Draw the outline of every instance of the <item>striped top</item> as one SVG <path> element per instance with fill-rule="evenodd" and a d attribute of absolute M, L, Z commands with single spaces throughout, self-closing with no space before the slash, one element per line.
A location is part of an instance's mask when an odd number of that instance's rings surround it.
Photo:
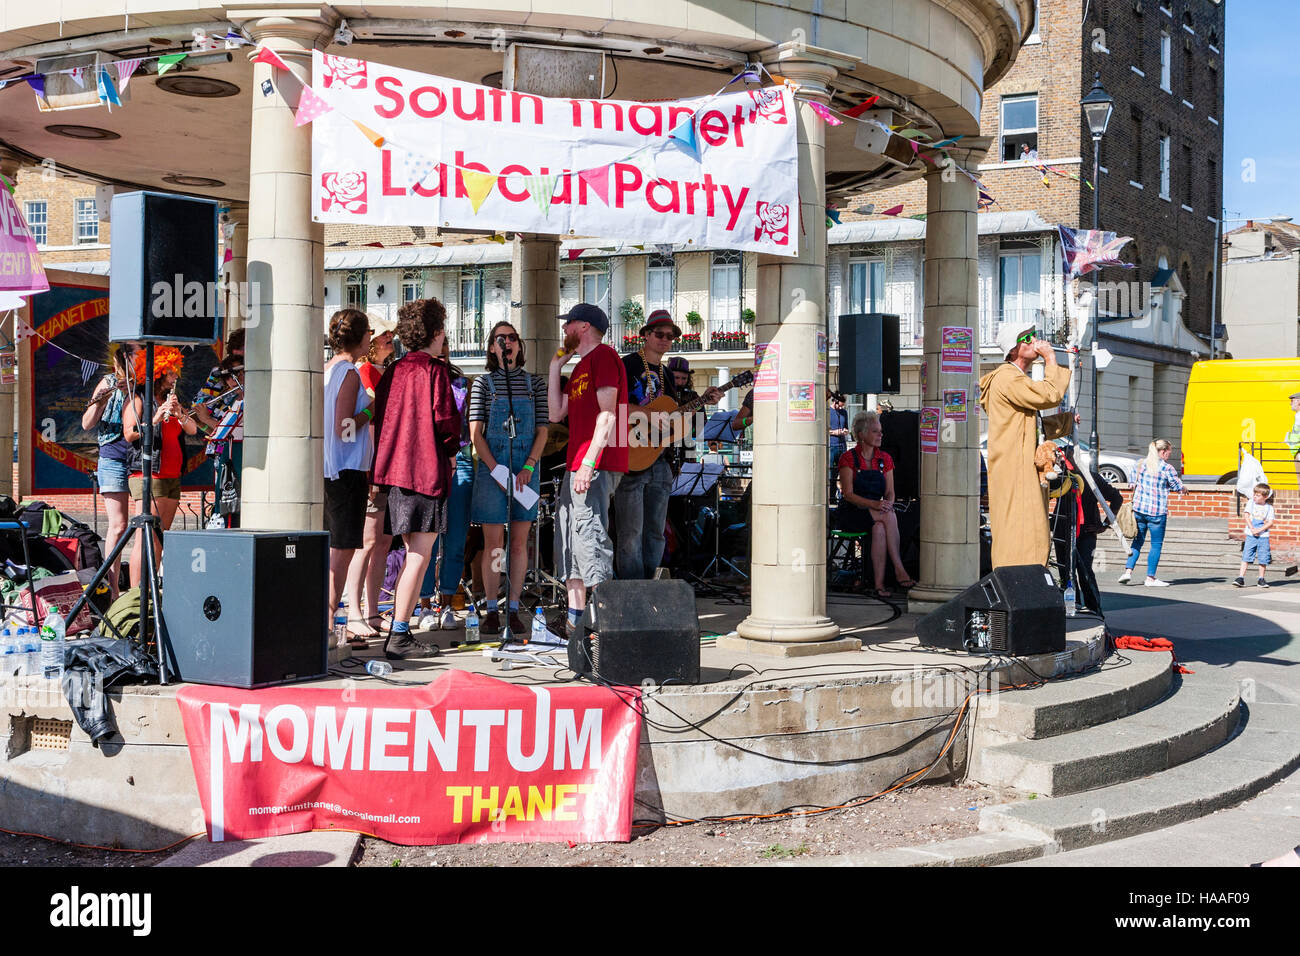
<path fill-rule="evenodd" d="M 1166 514 L 1168 509 L 1168 495 L 1170 490 L 1184 491 L 1182 483 L 1173 467 L 1163 460 L 1154 472 L 1148 469 L 1144 460 L 1139 466 L 1135 478 L 1132 497 L 1132 511 L 1146 515 L 1157 516 Z"/>
<path fill-rule="evenodd" d="M 492 395 L 505 396 L 507 384 L 505 371 L 499 369 L 480 376 L 473 383 L 469 402 L 468 421 L 488 422 Z M 546 380 L 540 376 L 518 371 L 511 371 L 509 385 L 517 396 L 530 389 L 534 406 L 535 428 L 549 427 L 548 390 Z"/>

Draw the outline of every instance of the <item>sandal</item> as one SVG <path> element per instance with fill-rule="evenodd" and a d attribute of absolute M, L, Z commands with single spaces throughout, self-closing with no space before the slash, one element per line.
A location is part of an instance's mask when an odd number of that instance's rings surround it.
<path fill-rule="evenodd" d="M 875 589 L 874 593 L 877 598 L 881 600 L 887 600 L 892 597 L 892 592 L 882 587 Z"/>
<path fill-rule="evenodd" d="M 909 577 L 905 580 L 901 579 L 897 580 L 897 586 L 901 589 L 906 590 L 916 586 L 917 582 Z"/>

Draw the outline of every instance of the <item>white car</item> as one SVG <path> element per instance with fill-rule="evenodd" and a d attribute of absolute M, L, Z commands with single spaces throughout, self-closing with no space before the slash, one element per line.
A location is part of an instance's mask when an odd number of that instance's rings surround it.
<path fill-rule="evenodd" d="M 1098 472 L 1101 477 L 1110 484 L 1125 483 L 1131 482 L 1136 472 L 1137 465 L 1142 461 L 1143 456 L 1119 452 L 1110 452 L 1103 450 L 1100 457 Z M 1091 449 L 1085 441 L 1076 440 L 1075 460 L 1078 465 L 1085 467 L 1091 462 Z M 986 458 L 987 444 L 987 434 L 981 436 L 980 445 L 981 455 Z M 1069 444 L 1068 439 L 1057 439 L 1057 444 L 1063 447 Z"/>

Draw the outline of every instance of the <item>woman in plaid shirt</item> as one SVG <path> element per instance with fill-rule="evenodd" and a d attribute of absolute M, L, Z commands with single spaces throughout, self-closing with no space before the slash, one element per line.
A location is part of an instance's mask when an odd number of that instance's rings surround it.
<path fill-rule="evenodd" d="M 1147 576 L 1144 584 L 1148 587 L 1164 587 L 1169 585 L 1155 577 L 1161 552 L 1167 519 L 1169 491 L 1174 490 L 1185 493 L 1182 483 L 1176 471 L 1168 462 L 1172 449 L 1171 443 L 1163 438 L 1150 443 L 1147 457 L 1138 467 L 1133 490 L 1132 507 L 1137 528 L 1137 534 L 1133 541 L 1125 569 L 1118 583 L 1129 582 L 1148 531 L 1151 535 L 1151 547 L 1147 561 Z"/>

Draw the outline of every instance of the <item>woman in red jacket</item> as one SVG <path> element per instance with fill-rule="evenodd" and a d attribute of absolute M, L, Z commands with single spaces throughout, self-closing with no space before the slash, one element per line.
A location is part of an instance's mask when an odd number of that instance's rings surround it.
<path fill-rule="evenodd" d="M 409 623 L 436 537 L 447 529 L 447 501 L 453 478 L 452 459 L 459 449 L 462 426 L 452 387 L 450 370 L 441 356 L 445 334 L 445 308 L 436 298 L 410 301 L 399 310 L 397 335 L 409 352 L 386 370 L 376 388 L 374 425 L 375 455 L 372 482 L 388 493 L 386 533 L 403 536 L 408 554 L 396 587 L 392 623 L 384 651 L 389 659 L 435 656 L 438 648 L 422 645 L 410 635 Z"/>

